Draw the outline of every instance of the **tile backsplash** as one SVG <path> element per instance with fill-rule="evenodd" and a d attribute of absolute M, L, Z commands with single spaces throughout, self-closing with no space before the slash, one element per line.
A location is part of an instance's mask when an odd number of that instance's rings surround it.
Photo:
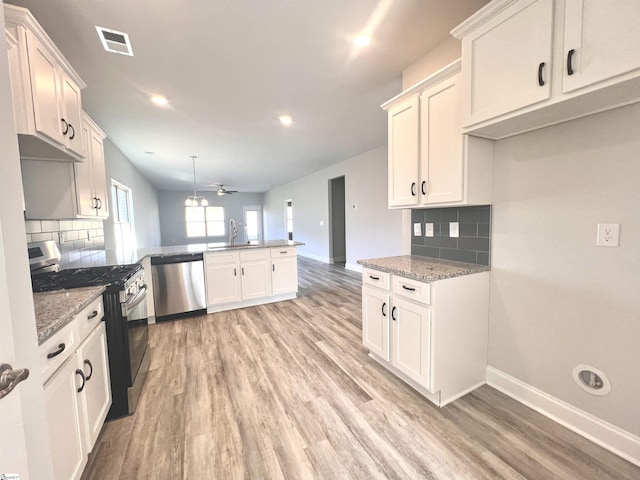
<path fill-rule="evenodd" d="M 61 252 L 60 264 L 62 268 L 70 268 L 83 266 L 89 263 L 94 263 L 105 259 L 104 235 L 103 222 L 98 220 L 27 220 L 25 223 L 28 243 L 37 241 L 52 240 L 56 241 Z"/>
<path fill-rule="evenodd" d="M 413 255 L 485 265 L 490 265 L 490 240 L 491 218 L 491 205 L 481 206 L 426 209 L 413 209 L 411 215 L 411 254 Z M 459 238 L 449 236 L 449 222 L 459 222 Z M 434 237 L 425 237 L 425 223 L 433 223 Z M 421 223 L 421 235 L 415 237 L 413 227 L 414 223 Z"/>

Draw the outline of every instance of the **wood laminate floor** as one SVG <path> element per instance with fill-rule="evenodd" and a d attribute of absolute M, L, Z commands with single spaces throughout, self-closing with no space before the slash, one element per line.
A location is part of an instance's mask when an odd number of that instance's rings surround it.
<path fill-rule="evenodd" d="M 479 389 L 440 410 L 370 359 L 361 343 L 361 275 L 299 257 L 300 292 L 297 300 L 174 321 L 150 326 L 152 364 L 136 414 L 105 424 L 82 479 L 303 479 L 640 479 L 640 469 L 487 386 Z"/>

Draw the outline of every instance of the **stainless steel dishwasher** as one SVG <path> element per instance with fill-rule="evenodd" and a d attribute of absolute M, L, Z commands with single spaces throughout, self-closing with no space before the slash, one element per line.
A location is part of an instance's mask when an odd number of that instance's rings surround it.
<path fill-rule="evenodd" d="M 161 321 L 179 317 L 185 314 L 206 311 L 206 301 L 204 271 L 203 254 L 193 254 L 165 255 L 151 258 L 153 290 L 156 319 Z"/>

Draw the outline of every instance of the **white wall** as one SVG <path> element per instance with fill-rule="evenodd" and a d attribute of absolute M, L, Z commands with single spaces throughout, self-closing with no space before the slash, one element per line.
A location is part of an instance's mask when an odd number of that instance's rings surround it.
<path fill-rule="evenodd" d="M 346 260 L 349 267 L 356 268 L 356 260 L 361 259 L 398 255 L 402 253 L 402 230 L 401 212 L 387 209 L 387 149 L 386 145 L 351 158 L 296 181 L 275 188 L 266 193 L 264 199 L 265 239 L 283 238 L 285 234 L 284 211 L 286 199 L 293 200 L 294 239 L 307 244 L 298 248 L 300 252 L 326 262 L 330 260 L 329 212 L 329 179 L 345 175 L 346 221 Z"/>
<path fill-rule="evenodd" d="M 453 37 L 450 36 L 434 48 L 403 71 L 402 80 L 403 90 L 405 90 L 426 78 L 433 73 L 437 71 L 461 57 L 461 42 Z"/>
<path fill-rule="evenodd" d="M 243 212 L 243 205 L 262 205 L 263 193 L 236 193 L 229 195 L 218 196 L 215 192 L 204 192 L 198 191 L 198 195 L 206 196 L 210 206 L 224 206 L 225 212 L 227 235 L 220 237 L 198 238 L 187 238 L 186 234 L 184 202 L 188 195 L 193 195 L 193 191 L 159 191 L 160 222 L 162 245 L 180 245 L 192 243 L 215 242 L 228 242 L 228 222 L 232 217 L 237 221 L 238 229 L 237 243 L 245 243 Z M 279 238 L 285 238 L 282 234 Z"/>
<path fill-rule="evenodd" d="M 640 435 L 640 215 L 640 104 L 600 114 L 496 142 L 494 152 L 491 301 L 489 347 L 489 364 L 528 384 L 636 435 Z M 609 376 L 613 390 L 606 396 L 593 396 L 580 389 L 572 380 L 572 368 L 581 363 L 592 365 Z M 595 247 L 597 223 L 622 223 L 620 248 Z"/>
<path fill-rule="evenodd" d="M 124 185 L 132 190 L 132 200 L 134 211 L 134 221 L 138 248 L 160 246 L 160 227 L 158 201 L 158 191 L 133 165 L 107 137 L 104 143 L 107 182 L 109 190 L 109 196 L 111 196 L 111 183 L 112 179 Z M 113 217 L 112 213 L 104 223 L 105 239 L 105 249 L 116 249 Z"/>

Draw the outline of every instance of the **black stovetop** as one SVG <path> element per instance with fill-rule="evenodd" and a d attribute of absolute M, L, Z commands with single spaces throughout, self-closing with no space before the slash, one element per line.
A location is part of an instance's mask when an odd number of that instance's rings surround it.
<path fill-rule="evenodd" d="M 43 273 L 32 276 L 32 286 L 33 292 L 41 292 L 67 288 L 74 288 L 103 285 L 110 285 L 114 288 L 120 289 L 136 272 L 142 268 L 140 264 L 134 264 L 130 265 L 124 265 L 67 269 L 56 272 Z"/>

